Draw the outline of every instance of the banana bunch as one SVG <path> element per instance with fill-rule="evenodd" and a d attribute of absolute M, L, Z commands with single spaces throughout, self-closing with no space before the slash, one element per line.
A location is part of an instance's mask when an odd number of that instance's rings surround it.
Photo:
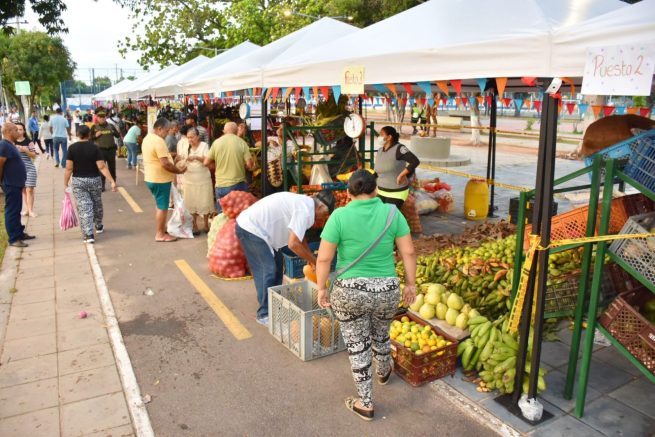
<path fill-rule="evenodd" d="M 483 315 L 469 320 L 470 337 L 458 345 L 458 356 L 461 356 L 464 371 L 471 371 L 475 368 L 478 372 L 479 378 L 479 384 L 478 391 L 487 392 L 496 388 L 502 393 L 512 393 L 515 388 L 516 364 L 519 344 L 517 336 L 508 332 L 508 321 L 504 315 L 494 321 L 487 320 Z M 546 386 L 543 377 L 546 373 L 540 368 L 538 386 L 539 391 L 545 390 Z M 527 393 L 528 377 L 530 366 L 529 361 L 525 369 L 526 373 L 523 384 L 523 390 Z M 530 335 L 528 346 L 528 362 L 530 357 L 532 335 Z"/>

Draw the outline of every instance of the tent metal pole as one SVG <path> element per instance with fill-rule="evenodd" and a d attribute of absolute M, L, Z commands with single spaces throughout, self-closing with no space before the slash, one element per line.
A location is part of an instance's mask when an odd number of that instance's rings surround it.
<path fill-rule="evenodd" d="M 261 164 L 261 187 L 262 197 L 268 196 L 267 189 L 267 151 L 268 147 L 267 140 L 267 130 L 268 108 L 268 102 L 262 97 L 261 104 L 261 154 L 260 158 Z"/>
<path fill-rule="evenodd" d="M 550 244 L 551 222 L 555 168 L 557 133 L 558 103 L 556 99 L 547 94 L 544 98 L 547 104 L 545 109 L 546 123 L 546 136 L 541 145 L 545 148 L 543 167 L 544 167 L 543 179 L 536 181 L 543 184 L 542 202 L 538 207 L 541 217 L 541 246 L 547 248 Z M 534 325 L 534 333 L 531 360 L 531 371 L 529 377 L 529 389 L 528 396 L 531 400 L 537 397 L 537 390 L 543 333 L 545 306 L 545 297 L 547 289 L 549 249 L 539 251 L 539 271 L 537 289 L 536 313 Z"/>
<path fill-rule="evenodd" d="M 490 106 L 490 127 L 488 145 L 487 179 L 488 180 L 495 180 L 496 151 L 496 137 L 497 115 L 496 99 L 497 95 L 495 87 L 492 91 L 492 102 Z M 492 183 L 490 187 L 490 202 L 488 214 L 488 217 L 494 217 L 494 209 L 495 185 Z"/>

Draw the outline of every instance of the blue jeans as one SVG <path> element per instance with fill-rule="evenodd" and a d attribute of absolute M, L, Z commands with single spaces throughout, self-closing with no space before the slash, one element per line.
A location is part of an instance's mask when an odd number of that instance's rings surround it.
<path fill-rule="evenodd" d="M 5 198 L 5 225 L 10 244 L 22 239 L 25 229 L 21 222 L 21 218 L 20 214 L 22 207 L 22 194 L 23 188 L 19 187 L 3 185 L 3 189 Z"/>
<path fill-rule="evenodd" d="M 127 143 L 126 141 L 125 145 L 127 149 L 127 160 L 128 166 L 131 166 L 136 167 L 137 165 L 137 155 L 138 147 L 137 143 Z"/>
<path fill-rule="evenodd" d="M 228 194 L 233 191 L 248 191 L 248 186 L 246 182 L 241 182 L 229 187 L 216 187 L 215 192 L 217 211 L 218 215 L 222 213 L 222 208 L 220 204 L 220 199 Z"/>
<path fill-rule="evenodd" d="M 283 268 L 283 259 L 281 251 L 277 251 L 273 254 L 265 241 L 259 237 L 243 229 L 237 225 L 236 228 L 236 233 L 246 257 L 255 283 L 259 305 L 257 312 L 257 318 L 268 317 L 268 288 L 282 284 Z"/>
<path fill-rule="evenodd" d="M 66 165 L 67 151 L 67 143 L 68 139 L 63 137 L 53 137 L 53 145 L 55 157 L 56 164 L 64 166 Z M 60 146 L 62 150 L 62 157 L 60 162 Z"/>

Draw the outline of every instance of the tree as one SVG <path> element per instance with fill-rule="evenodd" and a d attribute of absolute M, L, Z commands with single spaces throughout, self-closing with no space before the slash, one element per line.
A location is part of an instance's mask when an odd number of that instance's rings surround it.
<path fill-rule="evenodd" d="M 40 24 L 45 28 L 48 33 L 66 33 L 67 29 L 61 17 L 61 15 L 67 8 L 63 0 L 30 0 L 30 4 L 33 11 L 38 15 Z M 6 33 L 12 33 L 15 31 L 10 20 L 22 17 L 25 13 L 27 0 L 7 0 L 0 3 L 0 25 Z"/>
<path fill-rule="evenodd" d="M 211 54 L 206 48 L 229 48 L 248 40 L 261 46 L 310 24 L 317 17 L 341 17 L 345 21 L 360 27 L 364 27 L 421 3 L 421 0 L 328 0 L 320 2 L 312 0 L 182 0 L 172 2 L 165 0 L 132 0 L 123 3 L 131 10 L 130 17 L 134 23 L 132 34 L 137 36 L 127 36 L 124 42 L 119 43 L 119 50 L 123 56 L 129 51 L 139 51 L 144 54 L 138 62 L 146 69 L 155 64 L 166 66 L 172 63 L 182 63 L 202 53 Z M 286 17 L 284 11 L 292 11 L 312 17 L 307 17 L 297 14 Z M 353 17 L 349 22 L 345 17 Z"/>
<path fill-rule="evenodd" d="M 13 85 L 15 81 L 30 81 L 31 95 L 26 97 L 25 114 L 29 113 L 32 102 L 39 98 L 45 98 L 58 95 L 59 83 L 72 78 L 75 66 L 68 51 L 60 37 L 53 37 L 43 32 L 32 32 L 22 31 L 14 35 L 0 35 L 0 73 L 4 82 L 6 94 L 16 101 L 21 101 L 15 94 L 15 90 Z"/>

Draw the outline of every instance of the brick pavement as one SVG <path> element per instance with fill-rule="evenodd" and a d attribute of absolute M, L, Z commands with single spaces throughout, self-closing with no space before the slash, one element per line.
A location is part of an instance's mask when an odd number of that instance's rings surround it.
<path fill-rule="evenodd" d="M 54 168 L 51 161 L 41 158 L 38 185 L 36 191 L 35 210 L 39 216 L 28 219 L 27 232 L 38 237 L 28 242 L 30 247 L 18 252 L 18 273 L 13 289 L 4 341 L 0 346 L 0 433 L 3 437 L 24 436 L 78 436 L 82 435 L 127 436 L 134 435 L 131 419 L 102 311 L 90 262 L 78 228 L 63 232 L 59 229 L 58 222 L 63 194 L 63 169 Z M 88 318 L 80 318 L 79 313 L 83 310 L 88 313 Z"/>

